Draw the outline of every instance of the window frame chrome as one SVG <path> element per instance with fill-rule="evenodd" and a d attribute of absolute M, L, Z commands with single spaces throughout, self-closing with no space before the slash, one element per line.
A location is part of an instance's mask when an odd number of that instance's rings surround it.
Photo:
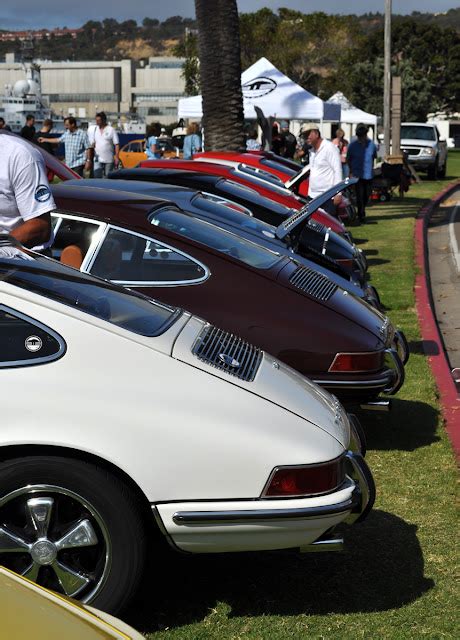
<path fill-rule="evenodd" d="M 153 242 L 163 247 L 181 255 L 204 270 L 204 276 L 193 280 L 172 280 L 167 282 L 151 280 L 147 281 L 129 280 L 110 280 L 114 283 L 123 286 L 140 288 L 141 287 L 164 287 L 189 286 L 199 285 L 208 280 L 211 275 L 211 271 L 205 264 L 181 250 L 155 238 L 117 225 L 107 224 L 103 234 L 100 239 L 97 249 L 93 254 L 88 262 L 85 266 L 85 271 L 92 276 L 91 270 L 107 236 L 110 230 L 116 230 L 134 236 L 141 238 L 149 242 Z"/>

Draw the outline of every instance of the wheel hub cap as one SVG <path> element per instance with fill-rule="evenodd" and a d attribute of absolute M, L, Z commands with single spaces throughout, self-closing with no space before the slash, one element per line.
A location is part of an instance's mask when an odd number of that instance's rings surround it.
<path fill-rule="evenodd" d="M 37 563 L 41 565 L 49 565 L 53 563 L 57 556 L 57 550 L 56 545 L 48 540 L 38 540 L 32 547 L 30 552 L 33 560 Z"/>

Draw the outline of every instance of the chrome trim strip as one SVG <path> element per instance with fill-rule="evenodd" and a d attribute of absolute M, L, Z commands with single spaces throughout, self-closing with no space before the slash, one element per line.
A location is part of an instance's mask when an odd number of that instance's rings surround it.
<path fill-rule="evenodd" d="M 390 376 L 385 377 L 387 378 L 383 378 L 365 381 L 346 381 L 327 380 L 312 378 L 315 383 L 325 387 L 339 388 L 354 389 L 371 388 L 385 389 L 385 385 L 389 383 Z"/>
<path fill-rule="evenodd" d="M 288 509 L 273 509 L 253 510 L 231 511 L 183 511 L 174 513 L 172 518 L 174 523 L 178 525 L 226 523 L 240 523 L 257 522 L 263 520 L 274 520 L 307 519 L 328 516 L 350 511 L 359 506 L 360 500 L 358 496 L 353 493 L 352 497 L 340 503 L 332 505 L 323 505 L 315 507 L 311 507 Z"/>
<path fill-rule="evenodd" d="M 358 500 L 360 506 L 355 511 L 346 518 L 345 522 L 350 524 L 359 520 L 364 519 L 372 508 L 375 501 L 376 492 L 373 478 L 368 466 L 361 455 L 348 451 L 345 458 L 350 462 L 349 476 L 356 484 L 354 495 Z"/>
<path fill-rule="evenodd" d="M 385 387 L 384 392 L 392 395 L 396 393 L 401 387 L 404 381 L 405 376 L 404 367 L 401 360 L 396 352 L 392 349 L 385 350 L 386 355 L 385 359 L 385 363 L 394 373 L 394 378 L 393 384 L 390 384 L 390 386 Z"/>

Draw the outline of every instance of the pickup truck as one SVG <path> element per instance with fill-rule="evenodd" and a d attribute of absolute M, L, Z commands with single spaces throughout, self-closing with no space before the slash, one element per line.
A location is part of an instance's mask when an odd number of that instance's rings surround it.
<path fill-rule="evenodd" d="M 406 122 L 401 124 L 401 139 L 400 144 L 401 150 L 407 154 L 408 162 L 412 164 L 417 171 L 427 171 L 429 179 L 444 178 L 446 174 L 447 160 L 447 140 L 441 136 L 438 129 L 434 123 L 426 123 Z"/>

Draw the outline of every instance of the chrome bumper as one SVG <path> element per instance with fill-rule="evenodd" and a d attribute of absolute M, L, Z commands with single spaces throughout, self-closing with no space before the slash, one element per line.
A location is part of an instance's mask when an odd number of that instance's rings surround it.
<path fill-rule="evenodd" d="M 387 349 L 385 352 L 385 364 L 393 373 L 393 378 L 390 384 L 384 389 L 384 393 L 394 395 L 401 387 L 404 382 L 405 376 L 404 366 L 397 352 L 393 349 Z"/>
<path fill-rule="evenodd" d="M 355 483 L 355 487 L 350 498 L 337 504 L 299 508 L 267 509 L 252 509 L 233 511 L 178 511 L 173 514 L 173 522 L 177 525 L 199 525 L 253 523 L 264 521 L 310 519 L 350 512 L 345 521 L 349 524 L 365 517 L 372 507 L 375 497 L 375 485 L 370 470 L 361 455 L 348 450 L 346 454 L 347 474 Z"/>
<path fill-rule="evenodd" d="M 404 365 L 406 364 L 409 358 L 409 345 L 404 333 L 400 330 L 396 330 L 393 339 L 392 348 L 396 350 L 401 360 Z"/>

